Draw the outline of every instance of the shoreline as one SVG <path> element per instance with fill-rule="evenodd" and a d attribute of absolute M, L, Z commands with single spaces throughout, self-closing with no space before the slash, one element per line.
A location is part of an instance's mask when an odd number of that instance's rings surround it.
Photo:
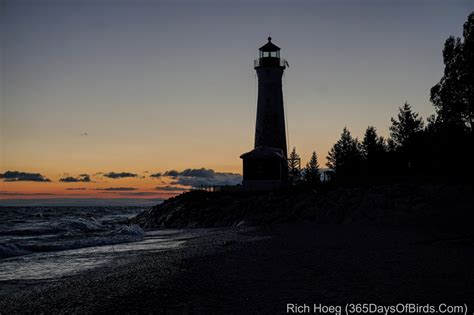
<path fill-rule="evenodd" d="M 363 224 L 386 225 L 435 225 L 444 227 L 473 237 L 472 228 L 474 216 L 471 210 L 473 201 L 472 192 L 472 185 L 458 184 L 417 184 L 399 184 L 367 185 L 350 185 L 346 187 L 319 187 L 322 189 L 297 188 L 272 192 L 221 192 L 191 191 L 172 198 L 141 213 L 127 222 L 137 224 L 145 229 L 166 228 L 196 228 L 233 227 L 242 225 L 257 226 L 303 222 L 313 222 L 323 224 Z"/>
<path fill-rule="evenodd" d="M 222 247 L 238 242 L 246 242 L 258 239 L 259 235 L 255 228 L 244 227 L 236 229 L 207 229 L 206 235 L 188 238 L 185 244 L 177 248 L 151 252 L 147 251 L 137 251 L 134 256 L 118 254 L 111 262 L 67 276 L 59 278 L 40 280 L 13 280 L 0 282 L 0 314 L 16 312 L 22 313 L 27 312 L 43 312 L 47 313 L 66 312 L 105 312 L 115 308 L 124 293 L 133 293 L 138 300 L 146 298 L 145 288 L 156 287 L 165 281 L 169 280 L 180 270 L 179 266 L 183 260 L 203 255 L 208 255 Z M 147 279 L 147 275 L 152 272 L 153 276 Z M 117 310 L 124 310 L 120 306 Z"/>
<path fill-rule="evenodd" d="M 474 306 L 474 248 L 471 240 L 440 238 L 431 228 L 409 227 L 393 227 L 355 224 L 337 225 L 304 223 L 269 226 L 258 228 L 237 228 L 215 229 L 211 235 L 189 240 L 182 248 L 154 253 L 141 253 L 133 259 L 121 261 L 57 280 L 35 285 L 0 295 L 0 313 L 35 312 L 56 313 L 73 312 L 206 313 L 285 313 L 286 303 L 310 304 L 319 303 L 336 305 L 347 302 L 360 303 L 466 303 Z"/>

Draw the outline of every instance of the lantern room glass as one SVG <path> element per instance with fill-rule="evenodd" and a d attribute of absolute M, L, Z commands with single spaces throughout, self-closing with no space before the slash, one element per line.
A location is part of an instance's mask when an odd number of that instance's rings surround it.
<path fill-rule="evenodd" d="M 269 52 L 265 51 L 260 51 L 260 58 L 266 58 L 270 57 L 279 58 L 280 56 L 280 52 L 278 51 Z"/>

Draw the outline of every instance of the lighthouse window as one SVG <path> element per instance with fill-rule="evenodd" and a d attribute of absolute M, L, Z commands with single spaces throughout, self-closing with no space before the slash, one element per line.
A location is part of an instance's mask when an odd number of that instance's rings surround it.
<path fill-rule="evenodd" d="M 279 51 L 272 52 L 260 51 L 260 58 L 265 57 L 263 58 L 270 57 L 275 57 L 279 58 Z"/>

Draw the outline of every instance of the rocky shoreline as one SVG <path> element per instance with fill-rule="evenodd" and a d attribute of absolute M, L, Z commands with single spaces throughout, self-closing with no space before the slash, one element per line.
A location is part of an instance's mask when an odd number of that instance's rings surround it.
<path fill-rule="evenodd" d="M 328 189 L 295 189 L 277 192 L 259 193 L 240 193 L 193 191 L 181 194 L 149 209 L 131 220 L 130 223 L 137 224 L 144 228 L 201 228 L 239 226 L 246 225 L 252 226 L 294 222 L 310 222 L 326 224 L 346 224 L 351 223 L 393 225 L 441 225 L 446 229 L 455 229 L 461 233 L 469 233 L 469 225 L 473 223 L 474 217 L 471 208 L 473 203 L 472 186 L 463 184 L 388 184 L 382 185 L 343 187 Z"/>

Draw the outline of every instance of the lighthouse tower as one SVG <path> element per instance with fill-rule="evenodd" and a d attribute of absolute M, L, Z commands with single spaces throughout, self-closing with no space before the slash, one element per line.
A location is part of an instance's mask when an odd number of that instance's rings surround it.
<path fill-rule="evenodd" d="M 243 162 L 243 186 L 250 190 L 271 190 L 280 188 L 286 184 L 288 177 L 287 150 L 285 126 L 285 119 L 283 103 L 282 80 L 282 76 L 287 64 L 286 60 L 280 58 L 280 48 L 273 43 L 271 37 L 268 37 L 268 42 L 259 49 L 259 58 L 254 61 L 254 69 L 256 70 L 258 79 L 258 92 L 256 124 L 254 149 L 241 155 Z"/>

